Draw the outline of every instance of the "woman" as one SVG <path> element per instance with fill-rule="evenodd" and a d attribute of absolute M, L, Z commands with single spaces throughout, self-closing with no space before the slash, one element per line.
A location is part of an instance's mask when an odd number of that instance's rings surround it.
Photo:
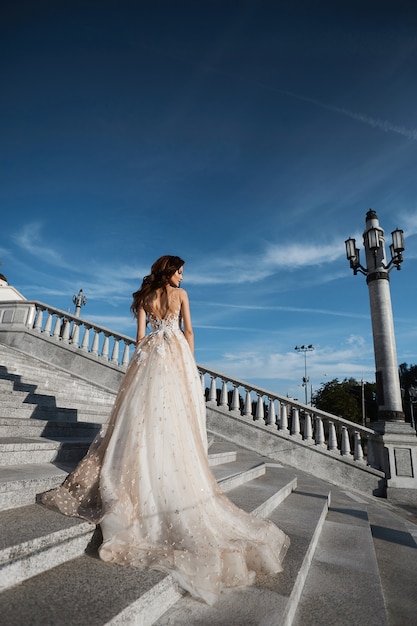
<path fill-rule="evenodd" d="M 61 487 L 42 496 L 44 503 L 58 507 L 63 514 L 79 516 L 101 525 L 104 540 L 98 552 L 102 560 L 167 571 L 193 596 L 212 604 L 222 589 L 252 584 L 256 571 L 274 573 L 282 570 L 281 563 L 289 544 L 287 536 L 272 523 L 241 511 L 222 493 L 208 465 L 205 420 L 205 405 L 199 376 L 193 356 L 194 338 L 187 292 L 181 288 L 184 261 L 176 256 L 163 256 L 153 264 L 150 275 L 144 278 L 141 289 L 134 293 L 131 310 L 137 319 L 137 346 L 116 399 L 105 436 L 98 436 L 82 461 Z M 146 336 L 147 322 L 152 331 Z"/>

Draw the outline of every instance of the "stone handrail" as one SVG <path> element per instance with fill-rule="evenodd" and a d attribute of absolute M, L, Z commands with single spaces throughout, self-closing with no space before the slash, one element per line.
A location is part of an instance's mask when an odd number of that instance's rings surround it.
<path fill-rule="evenodd" d="M 236 413 L 249 420 L 262 422 L 272 430 L 278 430 L 282 435 L 309 443 L 337 455 L 348 457 L 355 462 L 377 468 L 377 464 L 373 448 L 374 430 L 300 402 L 294 399 L 274 393 L 198 365 L 202 386 L 206 393 L 206 399 L 208 403 Z M 206 377 L 210 379 L 206 386 Z"/>
<path fill-rule="evenodd" d="M 82 351 L 88 352 L 101 359 L 126 368 L 130 359 L 130 347 L 136 343 L 129 337 L 84 320 L 71 314 L 40 303 L 36 303 L 37 314 L 32 328 L 39 333 L 48 333 L 54 338 L 78 348 Z M 46 320 L 43 319 L 46 312 Z"/>
<path fill-rule="evenodd" d="M 78 348 L 81 352 L 88 353 L 105 362 L 109 362 L 122 368 L 126 369 L 130 359 L 130 347 L 136 343 L 132 338 L 113 331 L 64 311 L 37 301 L 29 301 L 15 302 L 0 302 L 0 328 L 7 328 L 7 324 L 15 325 L 17 323 L 23 324 L 41 335 L 46 335 L 65 345 L 70 345 L 74 348 Z"/>
<path fill-rule="evenodd" d="M 310 444 L 334 454 L 353 460 L 357 463 L 377 468 L 378 464 L 375 457 L 373 444 L 375 432 L 371 429 L 304 404 L 298 401 L 249 384 L 216 371 L 198 365 L 203 390 L 207 391 L 206 398 L 208 405 L 216 406 L 224 410 L 233 412 L 248 420 L 262 423 L 269 429 L 278 430 L 281 435 Z M 0 302 L 0 330 L 7 330 L 7 327 L 22 325 L 34 332 L 71 347 L 98 360 L 115 366 L 122 371 L 126 369 L 131 356 L 130 349 L 135 343 L 133 339 L 59 309 L 37 301 L 10 302 Z M 207 386 L 205 377 L 209 378 Z"/>

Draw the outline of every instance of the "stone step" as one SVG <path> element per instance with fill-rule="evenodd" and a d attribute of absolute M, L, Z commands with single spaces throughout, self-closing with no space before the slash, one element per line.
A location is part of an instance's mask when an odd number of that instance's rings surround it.
<path fill-rule="evenodd" d="M 115 393 L 98 387 L 83 380 L 72 376 L 64 371 L 57 369 L 45 372 L 43 368 L 43 363 L 31 369 L 18 367 L 8 369 L 0 365 L 0 389 L 6 390 L 11 387 L 11 388 L 22 391 L 27 391 L 46 390 L 44 391 L 56 390 L 69 393 L 74 390 L 81 394 L 90 394 L 100 397 L 105 397 L 110 400 L 114 397 Z"/>
<path fill-rule="evenodd" d="M 2 618 L 7 626 L 80 626 L 86 624 L 90 626 L 150 626 L 180 598 L 182 593 L 170 576 L 158 571 L 142 571 L 135 568 L 106 563 L 95 557 L 83 555 L 62 564 L 2 593 Z"/>
<path fill-rule="evenodd" d="M 293 612 L 302 589 L 327 512 L 330 495 L 329 486 L 317 480 L 312 480 L 297 471 L 298 489 L 292 492 L 267 516 L 291 537 L 291 544 L 283 563 L 284 571 L 276 575 L 258 577 L 254 586 L 222 594 L 214 606 L 207 606 L 185 595 L 156 622 L 154 626 L 212 625 L 235 625 L 256 626 L 263 625 L 290 626 Z M 257 492 L 258 480 L 247 485 L 246 493 L 239 487 L 227 495 L 238 506 L 247 510 L 252 510 L 251 498 L 261 498 Z M 278 466 L 272 467 L 267 464 L 267 474 L 274 470 L 273 483 L 281 471 L 284 475 L 292 472 Z"/>
<path fill-rule="evenodd" d="M 109 399 L 98 396 L 93 398 L 90 394 L 84 393 L 83 395 L 72 392 L 69 394 L 61 393 L 54 395 L 39 393 L 29 393 L 25 391 L 19 391 L 11 389 L 6 390 L 0 388 L 0 401 L 2 406 L 21 406 L 22 404 L 51 407 L 60 406 L 64 406 L 68 408 L 75 408 L 79 406 L 88 406 L 92 405 L 110 410 L 114 402 L 114 398 Z"/>
<path fill-rule="evenodd" d="M 22 399 L 22 401 L 29 401 L 33 398 L 36 401 L 41 401 L 44 395 L 45 403 L 50 402 L 49 398 L 57 400 L 65 400 L 72 401 L 77 400 L 84 401 L 92 401 L 105 404 L 112 405 L 116 394 L 107 393 L 93 388 L 89 389 L 86 387 L 76 384 L 66 387 L 57 381 L 56 386 L 37 385 L 29 384 L 25 382 L 14 382 L 0 378 L 0 398 L 6 398 L 11 395 Z"/>
<path fill-rule="evenodd" d="M 0 466 L 0 510 L 24 506 L 35 503 L 38 494 L 51 489 L 61 484 L 67 475 L 76 465 L 75 461 L 61 460 L 56 466 L 51 463 L 32 463 Z M 236 459 L 236 450 L 230 447 L 218 446 L 214 445 L 210 448 L 209 461 L 210 465 L 215 465 L 214 472 L 218 471 L 226 482 L 222 489 L 227 489 L 227 478 L 236 474 L 236 469 L 232 468 L 227 469 L 228 465 Z M 250 466 L 241 463 L 242 473 L 240 478 L 241 482 L 250 480 L 252 475 Z M 220 466 L 219 460 L 224 461 Z"/>
<path fill-rule="evenodd" d="M 91 440 L 103 425 L 99 423 L 77 421 L 75 422 L 58 422 L 51 420 L 39 420 L 32 418 L 0 418 L 0 437 L 44 437 L 53 439 L 57 437 L 89 437 Z"/>
<path fill-rule="evenodd" d="M 38 494 L 42 493 L 58 486 L 61 484 L 71 469 L 71 466 L 64 465 L 58 467 L 50 463 L 44 463 L 42 464 L 31 464 L 0 467 L 0 511 L 21 507 L 34 504 Z"/>
<path fill-rule="evenodd" d="M 4 576 L 2 586 L 6 585 L 5 581 L 9 580 L 8 586 L 15 585 L 32 576 L 34 571 L 40 573 L 42 562 L 45 570 L 51 568 L 48 555 L 50 549 L 54 555 L 57 541 L 66 543 L 67 537 L 68 518 L 39 505 L 32 504 L 28 506 L 22 506 L 18 509 L 7 509 L 0 512 L 0 527 L 8 528 L 0 541 L 5 551 L 0 554 L 0 560 L 3 570 L 7 570 L 10 564 L 12 574 Z M 62 472 L 46 475 L 45 468 L 48 464 L 33 465 L 28 468 L 26 476 L 22 476 L 22 467 L 10 466 L 2 469 L 0 473 L 0 496 L 15 492 L 39 489 L 43 476 L 51 483 L 54 479 L 59 485 L 66 474 Z M 240 472 L 240 488 L 246 483 L 253 480 L 257 472 L 253 472 L 253 458 L 250 458 L 250 466 Z M 23 551 L 19 551 L 19 559 L 30 564 L 26 567 L 22 564 L 18 566 L 15 562 L 16 545 L 24 545 Z M 64 520 L 62 538 L 57 538 L 57 529 L 59 525 L 59 520 Z M 232 463 L 228 474 L 236 481 L 236 471 Z M 228 489 L 232 486 L 227 484 L 227 476 L 223 475 L 223 483 Z M 8 480 L 1 480 L 2 473 L 6 474 L 9 469 Z M 49 524 L 52 524 L 52 540 L 49 540 Z M 40 523 L 43 510 L 47 512 L 45 519 Z M 39 562 L 40 552 L 37 548 L 42 545 L 42 556 Z M 222 453 L 215 450 L 216 457 Z M 51 561 L 56 565 L 55 555 Z M 265 463 L 261 464 L 265 473 Z M 70 558 L 77 556 L 71 552 Z M 13 479 L 13 470 L 17 471 Z M 73 524 L 69 524 L 72 533 Z M 255 465 L 257 471 L 260 464 Z M 230 453 L 224 452 L 225 457 Z M 32 480 L 33 488 L 29 485 Z M 20 488 L 24 482 L 24 489 Z M 252 502 L 246 506 L 253 506 Z M 31 566 L 32 560 L 35 565 Z"/>
<path fill-rule="evenodd" d="M 39 514 L 46 509 L 38 505 L 19 509 L 21 513 L 15 522 L 12 510 L 0 513 L 0 523 L 15 529 L 4 537 L 3 543 L 6 547 L 2 553 L 6 574 L 0 580 L 10 580 L 2 596 L 7 612 L 2 616 L 8 624 L 56 625 L 57 615 L 65 615 L 65 625 L 80 624 L 80 614 L 90 624 L 132 624 L 151 625 L 181 597 L 183 593 L 169 576 L 161 573 L 103 563 L 97 558 L 93 548 L 94 540 L 90 545 L 93 554 L 76 557 L 72 556 L 79 546 L 71 544 L 72 536 L 78 534 L 70 520 L 53 511 L 46 510 L 49 521 L 39 522 Z M 52 565 L 57 557 L 55 547 L 59 542 L 64 545 L 69 542 L 70 560 Z M 54 531 L 63 518 L 66 523 L 59 539 L 52 531 L 51 551 L 53 555 L 49 558 L 49 538 L 45 528 L 49 523 Z M 14 552 L 9 543 L 22 546 L 26 568 L 13 557 Z M 233 502 L 234 494 L 241 502 L 244 498 L 241 485 L 228 493 Z M 250 510 L 254 503 L 252 489 L 249 482 L 249 495 L 245 505 L 246 510 Z M 264 487 L 264 495 L 272 496 L 274 480 Z M 214 469 L 221 467 L 222 478 L 226 479 L 225 464 L 215 464 Z M 236 477 L 236 468 L 230 468 L 230 476 Z M 98 546 L 101 541 L 97 530 L 95 535 Z M 262 477 L 251 481 L 265 480 L 265 473 Z M 7 562 L 8 553 L 14 558 Z M 94 598 L 94 610 L 91 605 L 91 598 Z M 253 462 L 252 454 L 251 465 L 260 465 Z M 38 552 L 42 544 L 42 554 Z M 33 606 L 38 607 L 34 613 Z M 87 542 L 90 537 L 87 532 Z M 220 454 L 215 450 L 214 455 Z"/>
<path fill-rule="evenodd" d="M 388 626 L 384 597 L 367 510 L 367 505 L 352 499 L 336 489 L 332 494 L 332 504 L 322 530 L 305 583 L 304 589 L 295 614 L 293 626 L 314 626 L 318 623 L 328 623 L 343 626 L 354 624 L 367 624 L 367 626 Z"/>
<path fill-rule="evenodd" d="M 107 421 L 110 411 L 106 410 L 100 410 L 96 408 L 91 409 L 87 408 L 45 407 L 33 405 L 27 405 L 23 404 L 19 407 L 0 407 L 0 418 L 25 419 L 33 418 L 39 420 L 66 422 L 72 422 L 81 421 L 98 423 Z"/>
<path fill-rule="evenodd" d="M 0 591 L 8 588 L 71 559 L 82 555 L 93 535 L 94 526 L 90 523 L 63 516 L 40 505 L 35 504 L 15 509 L 0 511 L 0 526 L 2 530 L 0 541 Z"/>
<path fill-rule="evenodd" d="M 22 437 L 8 437 L 6 438 L 0 438 L 0 466 L 6 466 L 24 464 L 41 463 L 71 463 L 80 461 L 86 453 L 91 442 L 89 438 L 85 439 L 77 438 L 66 438 L 62 440 L 55 440 L 37 437 L 32 438 Z"/>

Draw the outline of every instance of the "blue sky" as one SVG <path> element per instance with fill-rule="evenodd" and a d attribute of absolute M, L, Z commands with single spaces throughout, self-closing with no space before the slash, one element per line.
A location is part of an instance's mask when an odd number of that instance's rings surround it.
<path fill-rule="evenodd" d="M 298 344 L 314 344 L 315 350 L 306 356 L 313 390 L 331 378 L 354 377 L 374 381 L 374 360 L 366 278 L 353 275 L 345 258 L 345 239 L 353 235 L 361 245 L 367 209 L 376 210 L 389 245 L 394 228 L 405 230 L 406 246 L 402 271 L 391 273 L 391 288 L 399 363 L 417 364 L 416 284 L 417 256 L 417 9 L 414 2 L 343 2 L 206 0 L 178 1 L 17 2 L 3 3 L 0 22 L 0 153 L 1 271 L 24 296 L 73 312 L 72 296 L 82 287 L 87 299 L 82 316 L 132 337 L 136 330 L 129 312 L 131 297 L 154 260 L 162 254 L 178 254 L 186 260 L 183 286 L 189 292 L 195 329 L 197 363 L 301 399 L 304 357 L 293 349 Z"/>

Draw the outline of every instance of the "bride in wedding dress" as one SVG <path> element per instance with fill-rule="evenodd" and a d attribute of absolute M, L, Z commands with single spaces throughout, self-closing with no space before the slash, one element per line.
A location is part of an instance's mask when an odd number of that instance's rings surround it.
<path fill-rule="evenodd" d="M 67 515 L 81 517 L 101 526 L 104 541 L 98 551 L 101 560 L 161 570 L 170 574 L 195 597 L 212 604 L 223 589 L 251 585 L 257 572 L 274 573 L 282 570 L 281 563 L 289 545 L 289 538 L 270 521 L 261 519 L 236 507 L 221 491 L 208 465 L 204 399 L 199 375 L 193 356 L 193 333 L 187 292 L 181 288 L 184 261 L 177 256 L 163 256 L 153 264 L 150 275 L 144 278 L 141 289 L 133 294 L 132 310 L 137 319 L 137 345 L 116 399 L 106 431 L 95 438 L 86 456 L 60 487 L 43 495 L 42 501 Z M 145 334 L 148 323 L 151 331 Z"/>

